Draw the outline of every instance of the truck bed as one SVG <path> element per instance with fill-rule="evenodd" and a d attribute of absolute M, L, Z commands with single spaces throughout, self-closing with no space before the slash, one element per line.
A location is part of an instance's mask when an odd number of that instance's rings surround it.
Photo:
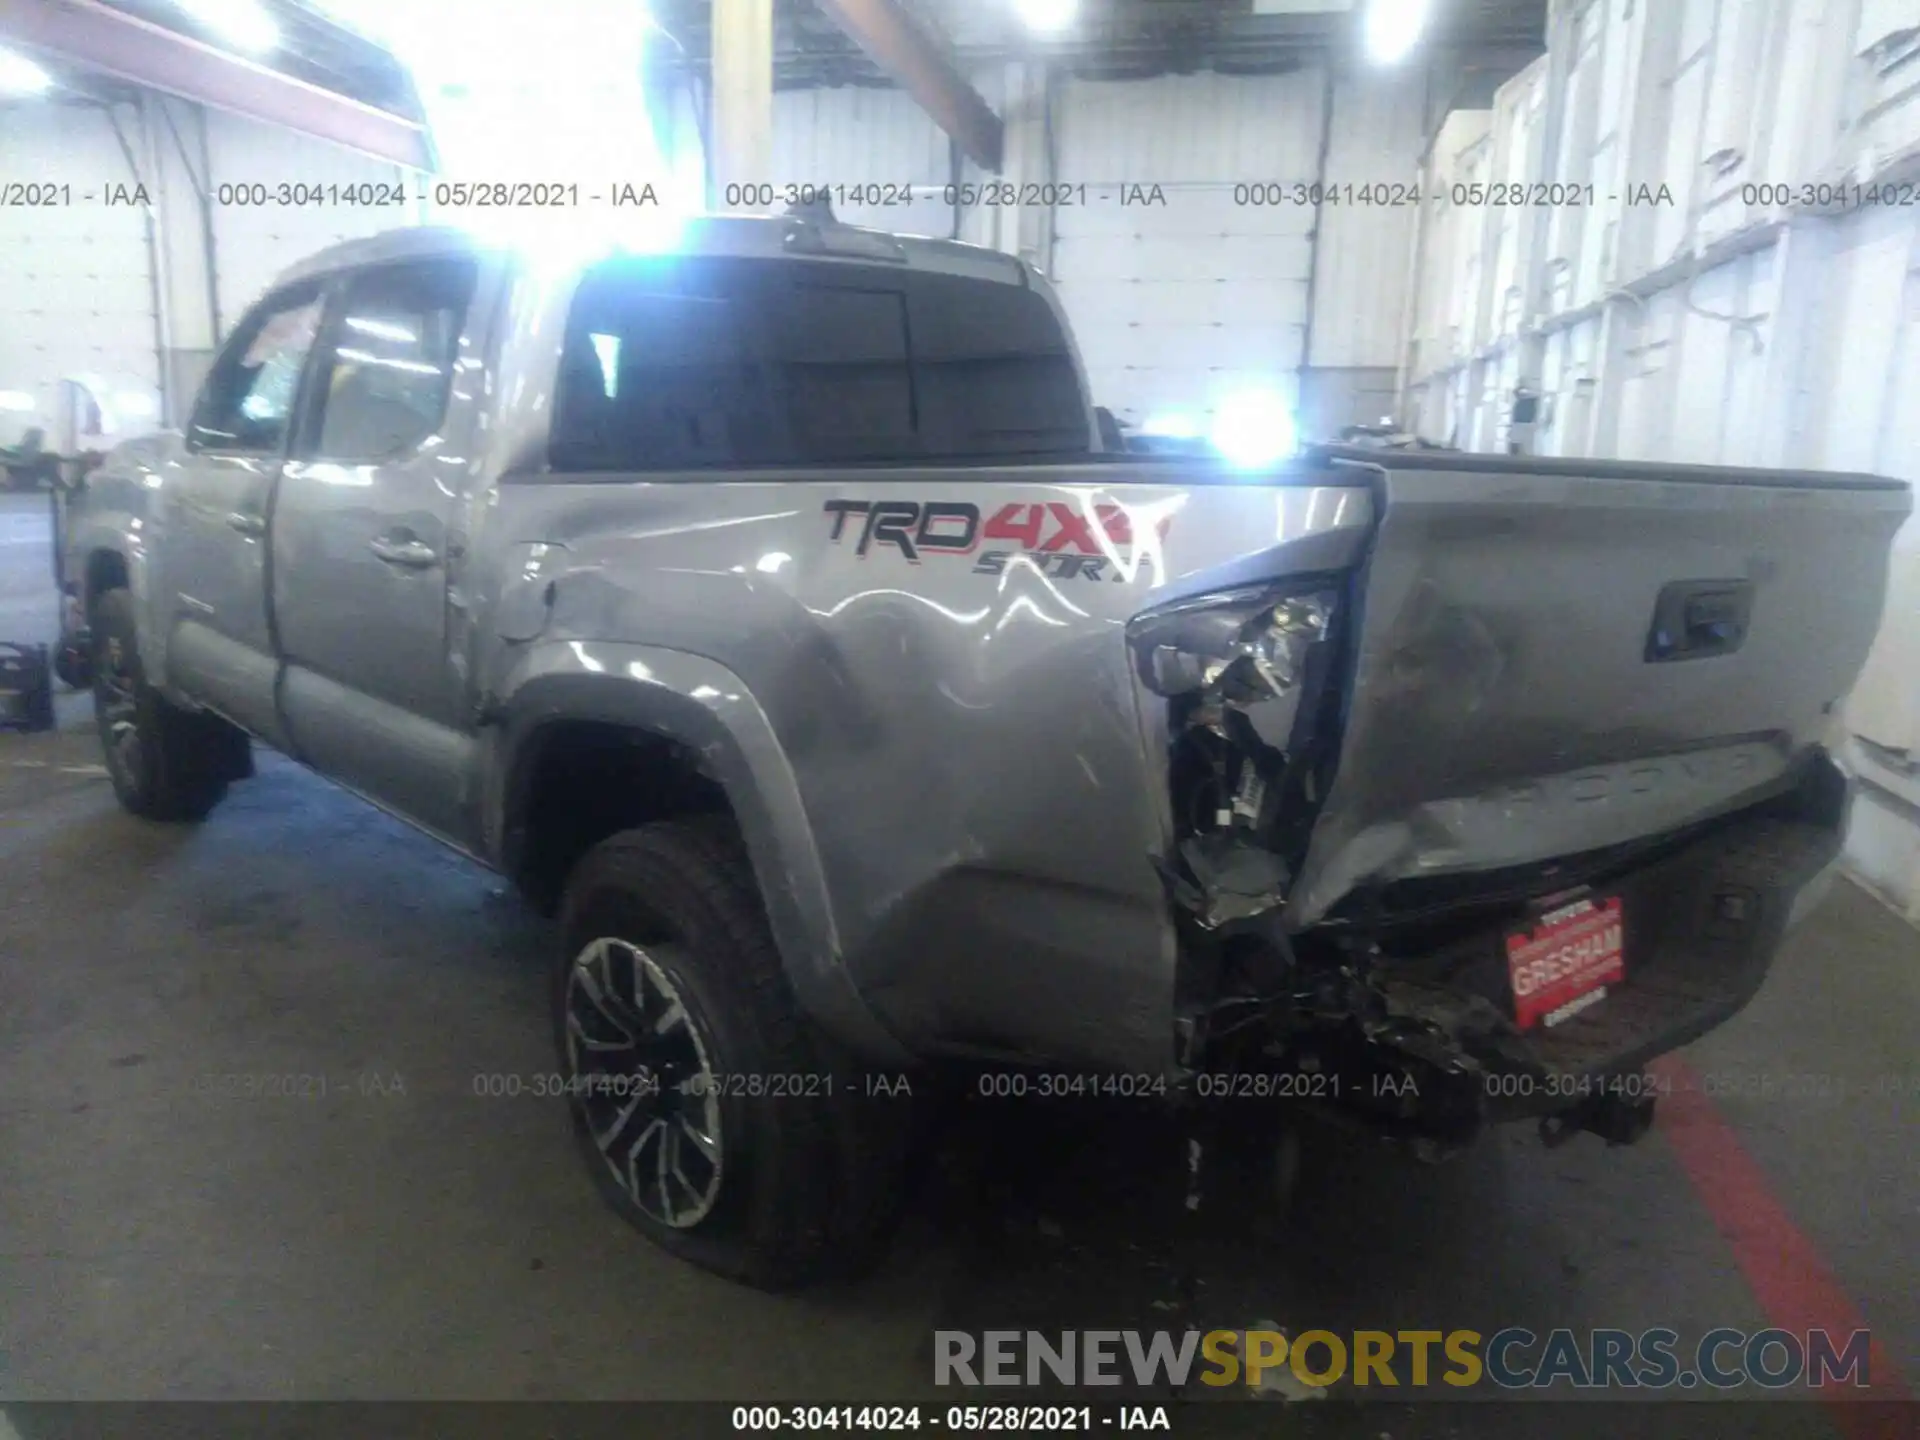
<path fill-rule="evenodd" d="M 1357 886 L 1545 861 L 1667 832 L 1750 802 L 1781 782 L 1824 733 L 1860 669 L 1879 621 L 1889 544 L 1911 505 L 1903 483 L 1880 476 L 1340 448 L 1314 454 L 1333 471 L 1369 474 L 1381 515 L 1355 589 L 1358 613 L 1337 779 L 1315 828 L 1312 852 L 1290 904 L 1291 924 L 1320 922 Z"/>

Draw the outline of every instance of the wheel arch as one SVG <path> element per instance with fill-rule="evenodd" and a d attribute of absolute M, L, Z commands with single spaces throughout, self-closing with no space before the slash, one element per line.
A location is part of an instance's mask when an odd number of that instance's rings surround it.
<path fill-rule="evenodd" d="M 831 896 L 793 770 L 764 711 L 741 680 L 718 662 L 681 652 L 621 644 L 557 642 L 535 647 L 521 659 L 492 716 L 493 750 L 484 821 L 487 848 L 502 870 L 520 882 L 542 839 L 532 828 L 541 816 L 541 789 L 583 744 L 606 747 L 666 804 L 641 808 L 624 827 L 719 807 L 730 813 L 742 834 L 786 973 L 802 1005 L 837 1039 L 872 1058 L 904 1063 L 911 1058 L 866 1006 L 843 963 Z M 599 775 L 625 775 L 620 766 Z"/>
<path fill-rule="evenodd" d="M 81 578 L 81 600 L 86 614 L 90 615 L 99 596 L 108 590 L 116 588 L 132 588 L 132 567 L 123 549 L 103 544 L 97 544 L 87 550 Z"/>

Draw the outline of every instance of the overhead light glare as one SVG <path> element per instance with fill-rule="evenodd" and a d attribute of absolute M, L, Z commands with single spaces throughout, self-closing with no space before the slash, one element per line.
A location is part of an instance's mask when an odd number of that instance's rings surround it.
<path fill-rule="evenodd" d="M 1015 0 L 1015 7 L 1025 24 L 1031 29 L 1040 33 L 1059 32 L 1073 23 L 1077 10 L 1077 0 Z"/>
<path fill-rule="evenodd" d="M 387 0 L 312 0 L 312 6 L 337 23 L 370 39 L 385 43 L 390 40 L 397 5 Z"/>
<path fill-rule="evenodd" d="M 23 95 L 39 95 L 49 89 L 53 83 L 50 74 L 39 65 L 14 51 L 0 49 L 0 94 Z"/>
<path fill-rule="evenodd" d="M 1227 463 L 1236 468 L 1253 468 L 1273 464 L 1297 453 L 1297 431 L 1293 414 L 1286 397 L 1274 391 L 1254 390 L 1231 396 L 1216 407 L 1208 440 Z"/>
<path fill-rule="evenodd" d="M 1365 49 L 1370 60 L 1379 65 L 1395 65 L 1412 50 L 1426 28 L 1431 6 L 1429 0 L 1368 0 L 1364 23 Z"/>
<path fill-rule="evenodd" d="M 277 48 L 280 38 L 278 27 L 256 0 L 177 0 L 181 7 L 197 21 L 216 33 L 221 39 L 250 54 L 261 54 Z"/>
<path fill-rule="evenodd" d="M 1197 417 L 1189 413 L 1176 411 L 1156 414 L 1145 420 L 1140 427 L 1140 433 L 1150 437 L 1184 440 L 1197 439 L 1203 433 Z"/>

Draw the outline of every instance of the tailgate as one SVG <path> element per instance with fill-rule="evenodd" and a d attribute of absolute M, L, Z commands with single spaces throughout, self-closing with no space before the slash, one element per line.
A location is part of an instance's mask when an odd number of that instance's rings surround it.
<path fill-rule="evenodd" d="M 1367 567 L 1339 762 L 1287 912 L 1291 929 L 1317 923 L 1362 885 L 1535 863 L 1633 841 L 1737 808 L 1773 787 L 1819 739 L 1861 667 L 1880 619 L 1891 539 L 1912 505 L 1904 484 L 1866 476 L 1830 476 L 1469 456 L 1382 456 L 1334 455 L 1334 464 L 1370 473 L 1382 506 Z"/>

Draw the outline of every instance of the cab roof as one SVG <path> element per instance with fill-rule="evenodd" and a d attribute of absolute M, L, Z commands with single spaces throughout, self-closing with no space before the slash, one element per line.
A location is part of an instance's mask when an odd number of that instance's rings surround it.
<path fill-rule="evenodd" d="M 602 252 L 581 257 L 563 267 L 578 271 L 602 260 L 630 254 L 802 259 L 826 263 L 888 264 L 914 270 L 967 276 L 1025 286 L 1032 285 L 1029 267 L 1019 258 L 987 248 L 949 240 L 901 235 L 808 217 L 702 216 L 689 217 L 669 244 L 638 248 L 609 244 Z M 458 227 L 420 226 L 397 229 L 333 245 L 291 266 L 276 279 L 273 287 L 370 265 L 422 259 L 470 257 L 498 251 L 536 256 L 536 247 L 490 242 Z"/>

